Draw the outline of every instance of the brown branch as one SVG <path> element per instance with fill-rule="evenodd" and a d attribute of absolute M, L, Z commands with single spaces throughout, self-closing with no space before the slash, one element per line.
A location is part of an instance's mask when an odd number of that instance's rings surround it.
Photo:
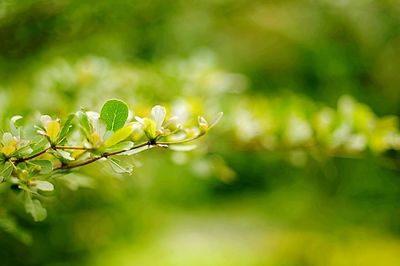
<path fill-rule="evenodd" d="M 151 143 L 150 142 L 146 142 L 134 146 L 129 149 L 125 150 L 118 151 L 110 153 L 104 153 L 99 156 L 90 158 L 90 159 L 76 163 L 68 164 L 59 166 L 59 167 L 54 168 L 54 171 L 61 170 L 70 169 L 79 167 L 90 164 L 103 158 L 107 158 L 107 157 L 119 154 L 136 149 L 146 146 L 153 146 L 149 144 Z"/>
<path fill-rule="evenodd" d="M 18 164 L 35 158 L 40 156 L 41 155 L 42 155 L 48 151 L 48 150 L 52 148 L 50 147 L 49 147 L 44 150 L 38 153 L 27 157 L 22 158 L 18 158 L 13 162 L 16 164 Z"/>

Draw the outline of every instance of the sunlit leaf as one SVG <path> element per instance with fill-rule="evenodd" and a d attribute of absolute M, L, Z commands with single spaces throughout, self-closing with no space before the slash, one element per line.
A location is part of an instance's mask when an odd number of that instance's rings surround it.
<path fill-rule="evenodd" d="M 174 145 L 168 145 L 168 148 L 175 151 L 191 151 L 197 148 L 197 145 L 193 144 L 187 145 L 181 145 L 178 144 Z"/>
<path fill-rule="evenodd" d="M 57 153 L 63 158 L 69 161 L 72 161 L 76 159 L 71 156 L 71 153 L 68 152 L 63 150 L 57 150 Z"/>
<path fill-rule="evenodd" d="M 82 111 L 78 111 L 76 114 L 77 117 L 79 122 L 80 127 L 82 131 L 87 139 L 90 139 L 91 129 L 90 123 L 88 117 L 86 113 Z"/>
<path fill-rule="evenodd" d="M 47 124 L 46 131 L 49 138 L 52 143 L 54 143 L 57 139 L 60 132 L 60 123 L 58 121 L 52 120 Z"/>
<path fill-rule="evenodd" d="M 120 100 L 114 99 L 106 102 L 103 106 L 101 110 L 100 118 L 106 123 L 107 129 L 108 130 L 116 131 L 117 130 L 123 127 L 128 117 L 128 113 L 129 113 L 127 104 Z"/>
<path fill-rule="evenodd" d="M 209 125 L 205 118 L 201 116 L 199 116 L 198 119 L 198 125 L 201 133 L 204 133 L 208 131 L 209 127 Z"/>
<path fill-rule="evenodd" d="M 110 147 L 126 139 L 130 136 L 134 129 L 132 125 L 131 124 L 119 129 L 104 142 L 104 146 L 106 147 Z"/>
<path fill-rule="evenodd" d="M 122 151 L 126 151 L 133 147 L 134 143 L 131 141 L 124 141 L 109 147 L 105 149 L 104 150 L 104 151 L 109 153 L 113 152 Z"/>
<path fill-rule="evenodd" d="M 159 129 L 160 129 L 165 119 L 166 114 L 166 110 L 165 107 L 158 105 L 157 105 L 153 107 L 151 111 L 151 117 L 155 123 L 157 131 Z"/>
<path fill-rule="evenodd" d="M 13 116 L 10 120 L 10 125 L 9 123 L 11 133 L 15 136 L 20 136 L 20 131 L 16 124 L 18 120 L 22 119 L 23 117 L 19 115 L 15 115 L 17 116 Z"/>
<path fill-rule="evenodd" d="M 126 162 L 122 162 L 122 161 L 115 158 L 109 158 L 109 161 L 112 168 L 116 173 L 121 174 L 127 173 L 128 174 L 132 174 L 133 170 L 133 165 L 130 164 Z"/>
<path fill-rule="evenodd" d="M 143 126 L 145 133 L 149 139 L 153 139 L 157 137 L 157 130 L 155 122 L 151 119 L 146 117 L 146 118 L 143 119 Z"/>

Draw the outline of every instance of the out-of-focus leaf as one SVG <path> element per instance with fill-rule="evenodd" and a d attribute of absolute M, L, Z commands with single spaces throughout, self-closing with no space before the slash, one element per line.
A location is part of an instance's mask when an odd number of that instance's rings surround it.
<path fill-rule="evenodd" d="M 32 237 L 29 232 L 26 231 L 19 226 L 13 217 L 7 214 L 4 210 L 0 210 L 0 228 L 6 232 L 10 234 L 18 240 L 27 245 L 31 244 L 32 240 Z"/>
<path fill-rule="evenodd" d="M 117 130 L 123 127 L 128 117 L 129 110 L 127 104 L 120 100 L 114 99 L 106 102 L 103 106 L 101 110 L 100 118 L 106 123 L 107 129 L 108 130 L 116 131 Z"/>
<path fill-rule="evenodd" d="M 51 183 L 47 181 L 38 180 L 36 181 L 35 181 L 37 189 L 44 191 L 53 191 L 54 189 L 54 185 Z"/>
<path fill-rule="evenodd" d="M 198 145 L 192 144 L 188 145 L 168 145 L 168 148 L 175 151 L 190 151 L 194 150 L 197 146 Z"/>
<path fill-rule="evenodd" d="M 95 182 L 92 178 L 82 175 L 75 173 L 70 173 L 72 174 L 65 175 L 58 177 L 58 180 L 61 180 L 66 183 L 67 187 L 72 190 L 76 190 L 81 187 L 86 188 L 93 188 L 95 183 Z"/>
<path fill-rule="evenodd" d="M 25 194 L 25 206 L 26 212 L 31 214 L 35 222 L 36 221 L 40 221 L 44 220 L 47 216 L 47 212 L 45 208 L 43 208 L 43 207 L 39 200 L 31 198 L 31 194 L 27 192 Z"/>
<path fill-rule="evenodd" d="M 211 123 L 208 129 L 210 129 L 215 126 L 215 125 L 219 123 L 219 122 L 222 118 L 223 116 L 223 112 L 219 112 L 212 122 Z"/>

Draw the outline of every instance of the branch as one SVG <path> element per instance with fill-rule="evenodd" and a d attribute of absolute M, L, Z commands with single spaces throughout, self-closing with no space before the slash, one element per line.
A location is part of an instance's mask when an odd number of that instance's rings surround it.
<path fill-rule="evenodd" d="M 54 168 L 54 171 L 61 170 L 70 169 L 79 167 L 90 164 L 103 158 L 107 158 L 107 157 L 123 153 L 129 151 L 133 150 L 146 146 L 152 146 L 149 141 L 134 146 L 129 149 L 125 150 L 118 151 L 110 153 L 104 153 L 99 156 L 91 158 L 87 160 L 76 163 L 64 165 Z"/>
<path fill-rule="evenodd" d="M 44 150 L 36 154 L 23 158 L 18 158 L 13 162 L 16 164 L 18 164 L 35 158 L 40 156 L 44 154 L 50 149 L 52 148 L 50 147 L 49 147 Z"/>
<path fill-rule="evenodd" d="M 82 147 L 74 146 L 55 146 L 53 147 L 56 151 L 57 149 L 62 150 L 69 150 L 67 149 L 72 150 L 91 150 L 91 148 Z"/>

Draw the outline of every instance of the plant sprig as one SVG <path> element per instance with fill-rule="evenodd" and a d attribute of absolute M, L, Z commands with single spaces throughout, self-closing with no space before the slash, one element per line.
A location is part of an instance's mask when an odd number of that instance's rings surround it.
<path fill-rule="evenodd" d="M 221 118 L 222 113 L 218 115 L 214 122 L 210 124 L 202 117 L 198 117 L 197 125 L 186 125 L 176 116 L 168 117 L 166 108 L 159 105 L 153 107 L 148 117 L 136 117 L 132 119 L 128 119 L 130 111 L 127 104 L 120 100 L 114 99 L 105 102 L 100 113 L 82 110 L 70 115 L 64 120 L 54 119 L 47 115 L 42 115 L 39 122 L 24 127 L 17 123 L 23 118 L 17 115 L 10 120 L 10 132 L 5 132 L 0 143 L 0 183 L 7 183 L 24 193 L 26 211 L 31 214 L 36 222 L 45 219 L 47 212 L 43 207 L 39 198 L 41 192 L 54 190 L 53 177 L 57 174 L 64 175 L 77 168 L 93 163 L 102 159 L 108 160 L 117 173 L 131 173 L 133 167 L 120 165 L 118 160 L 112 157 L 120 155 L 133 155 L 155 147 L 167 148 L 193 141 L 205 135 Z"/>

